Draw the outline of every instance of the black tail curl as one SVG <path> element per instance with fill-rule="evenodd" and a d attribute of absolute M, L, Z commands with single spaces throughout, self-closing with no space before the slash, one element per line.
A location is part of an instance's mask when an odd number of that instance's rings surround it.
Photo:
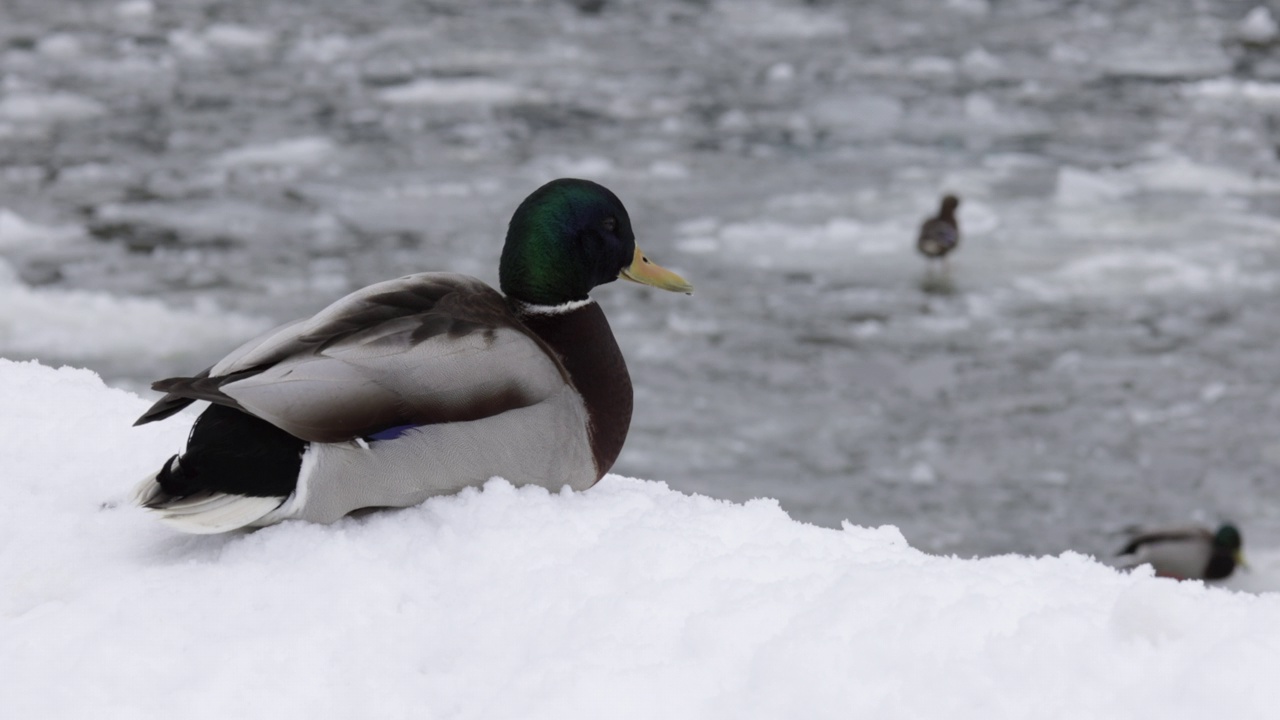
<path fill-rule="evenodd" d="M 255 497 L 286 497 L 295 491 L 303 453 L 308 444 L 263 420 L 239 410 L 219 405 L 211 405 L 199 417 L 193 426 L 184 452 L 171 458 L 157 475 L 158 484 L 170 496 L 183 497 L 203 492 L 213 492 Z"/>

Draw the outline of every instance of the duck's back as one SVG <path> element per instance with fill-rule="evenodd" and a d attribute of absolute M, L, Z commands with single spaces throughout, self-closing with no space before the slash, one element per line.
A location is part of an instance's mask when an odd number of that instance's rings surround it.
<path fill-rule="evenodd" d="M 340 442 L 375 434 L 391 427 L 472 420 L 535 403 L 559 390 L 568 376 L 548 347 L 519 322 L 499 293 L 477 279 L 450 273 L 421 273 L 373 285 L 345 297 L 308 319 L 289 323 L 243 345 L 200 376 L 160 381 L 153 386 L 169 393 L 139 420 L 139 424 L 162 418 L 195 400 L 205 400 L 245 411 L 307 442 Z"/>
<path fill-rule="evenodd" d="M 1191 578 L 1199 579 L 1204 577 L 1213 553 L 1212 536 L 1197 529 L 1166 531 L 1139 536 L 1133 539 L 1123 551 L 1124 557 L 1121 565 L 1135 567 L 1142 564 L 1150 564 L 1158 576 L 1185 579 Z"/>

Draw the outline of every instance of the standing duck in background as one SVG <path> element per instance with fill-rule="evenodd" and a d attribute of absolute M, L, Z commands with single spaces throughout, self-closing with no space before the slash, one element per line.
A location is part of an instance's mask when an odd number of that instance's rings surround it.
<path fill-rule="evenodd" d="M 195 421 L 185 448 L 137 486 L 134 500 L 173 528 L 192 533 L 218 533 L 292 518 L 329 523 L 361 508 L 408 506 L 501 476 L 514 484 L 586 490 L 608 472 L 624 444 L 632 413 L 633 391 L 626 364 L 602 310 L 587 294 L 594 288 L 620 278 L 671 291 L 691 294 L 692 285 L 650 261 L 638 247 L 626 209 L 611 191 L 593 182 L 561 178 L 538 189 L 519 205 L 509 225 L 499 269 L 501 292 L 472 277 L 450 273 L 419 273 L 379 283 L 346 296 L 309 318 L 286 324 L 246 343 L 199 375 L 161 380 L 152 387 L 166 393 L 136 424 L 166 419 L 199 399 L 212 403 Z"/>
<path fill-rule="evenodd" d="M 1216 580 L 1228 578 L 1238 566 L 1247 567 L 1242 555 L 1242 535 L 1234 525 L 1222 524 L 1216 532 L 1202 527 L 1174 528 L 1151 531 L 1135 535 L 1118 554 L 1120 567 L 1130 568 L 1149 563 L 1158 576 L 1179 579 Z"/>
<path fill-rule="evenodd" d="M 926 220 L 921 226 L 917 240 L 917 250 L 930 260 L 930 267 L 932 267 L 932 260 L 942 258 L 946 268 L 946 256 L 958 246 L 960 239 L 960 233 L 955 213 L 960 201 L 955 195 L 948 194 L 942 199 L 940 209 L 936 215 Z"/>

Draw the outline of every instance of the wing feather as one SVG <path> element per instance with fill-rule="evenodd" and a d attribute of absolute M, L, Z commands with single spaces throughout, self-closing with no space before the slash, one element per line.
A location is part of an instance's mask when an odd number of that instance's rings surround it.
<path fill-rule="evenodd" d="M 515 318 L 501 295 L 475 278 L 445 273 L 422 273 L 378 284 L 349 295 L 309 319 L 280 327 L 242 346 L 212 367 L 206 377 L 169 379 L 153 386 L 170 393 L 138 422 L 154 420 L 171 405 L 202 399 L 243 409 L 300 438 L 318 442 L 336 442 L 373 434 L 389 427 L 472 420 L 535 404 L 563 388 L 569 377 L 555 354 Z"/>
<path fill-rule="evenodd" d="M 1148 545 L 1171 542 L 1184 542 L 1198 540 L 1212 542 L 1212 534 L 1203 528 L 1193 527 L 1171 528 L 1141 533 L 1132 537 L 1122 550 L 1117 553 L 1118 556 L 1134 554 L 1142 547 Z"/>

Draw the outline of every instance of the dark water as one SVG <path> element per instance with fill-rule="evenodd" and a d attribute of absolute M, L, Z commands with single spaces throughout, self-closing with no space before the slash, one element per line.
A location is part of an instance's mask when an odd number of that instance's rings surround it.
<path fill-rule="evenodd" d="M 203 367 L 260 325 L 312 311 L 353 288 L 413 270 L 456 270 L 492 281 L 507 217 L 523 195 L 553 176 L 588 176 L 611 186 L 627 203 L 645 250 L 697 284 L 692 299 L 614 285 L 598 290 L 638 383 L 634 429 L 616 471 L 723 498 L 777 497 L 795 517 L 819 523 L 897 524 L 917 547 L 951 553 L 1108 551 L 1125 525 L 1234 518 L 1255 543 L 1280 543 L 1278 357 L 1280 50 L 1240 43 L 1236 26 L 1252 4 L 1187 2 L 457 2 L 8 2 L 0 10 L 0 254 L 0 353 L 85 365 L 126 386 Z M 930 275 L 911 249 L 915 228 L 946 190 L 961 194 L 964 241 L 949 276 Z"/>

